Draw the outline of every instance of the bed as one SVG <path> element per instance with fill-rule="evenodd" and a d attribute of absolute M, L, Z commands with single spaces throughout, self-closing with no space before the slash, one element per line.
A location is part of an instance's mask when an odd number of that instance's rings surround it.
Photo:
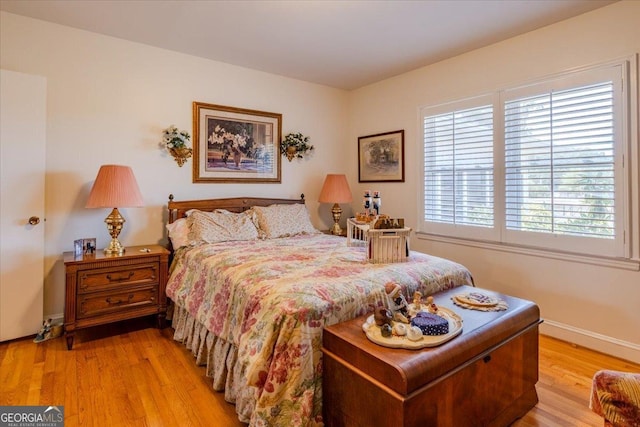
<path fill-rule="evenodd" d="M 239 420 L 252 426 L 322 426 L 322 375 L 321 344 L 323 327 L 366 314 L 377 306 L 390 304 L 384 284 L 398 284 L 407 298 L 419 290 L 424 296 L 462 285 L 473 285 L 471 275 L 465 267 L 451 261 L 411 251 L 407 263 L 375 264 L 366 262 L 365 247 L 348 247 L 345 238 L 321 233 L 311 225 L 302 195 L 300 199 L 238 198 L 186 201 L 176 201 L 170 195 L 167 227 L 174 251 L 166 293 L 172 302 L 174 338 L 192 351 L 198 364 L 206 365 L 207 376 L 211 377 L 214 390 L 225 392 L 225 399 L 235 405 Z"/>

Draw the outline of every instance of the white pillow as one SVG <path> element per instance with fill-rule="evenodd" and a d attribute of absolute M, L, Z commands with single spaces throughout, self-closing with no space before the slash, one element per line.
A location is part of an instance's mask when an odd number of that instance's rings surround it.
<path fill-rule="evenodd" d="M 189 229 L 188 222 L 186 218 L 181 218 L 171 223 L 166 225 L 168 232 L 168 236 L 172 243 L 173 249 L 177 249 L 183 246 L 189 246 Z"/>
<path fill-rule="evenodd" d="M 311 224 L 309 214 L 304 204 L 298 203 L 294 204 L 277 204 L 266 207 L 255 206 L 250 209 L 256 213 L 257 225 L 260 233 L 260 237 L 269 239 L 274 238 L 293 236 L 300 234 L 315 234 L 320 232 Z"/>
<path fill-rule="evenodd" d="M 229 241 L 254 240 L 258 238 L 258 231 L 254 223 L 254 213 L 250 211 L 246 211 L 241 213 L 235 213 L 225 210 L 220 209 L 213 212 L 193 211 L 188 218 L 190 223 L 189 240 L 191 244 L 224 242 Z"/>

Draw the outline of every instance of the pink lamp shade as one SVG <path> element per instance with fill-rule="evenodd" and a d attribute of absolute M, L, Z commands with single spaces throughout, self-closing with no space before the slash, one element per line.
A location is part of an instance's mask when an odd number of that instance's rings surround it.
<path fill-rule="evenodd" d="M 348 203 L 352 202 L 352 194 L 345 175 L 343 174 L 328 174 L 324 182 L 319 198 L 319 202 L 324 203 Z"/>
<path fill-rule="evenodd" d="M 115 255 L 120 255 L 126 250 L 118 240 L 118 237 L 126 221 L 118 211 L 118 207 L 140 207 L 144 206 L 144 202 L 134 175 L 132 170 L 129 166 L 113 165 L 103 165 L 100 168 L 86 204 L 85 208 L 112 208 L 112 212 L 107 217 L 105 221 L 108 231 L 112 238 L 110 244 L 104 250 L 106 254 Z"/>
<path fill-rule="evenodd" d="M 352 196 L 345 174 L 328 174 L 325 179 L 319 198 L 319 203 L 333 203 L 332 212 L 334 223 L 330 230 L 330 233 L 336 235 L 343 235 L 343 231 L 339 224 L 342 211 L 338 203 L 350 203 L 352 200 Z"/>
<path fill-rule="evenodd" d="M 141 207 L 145 205 L 135 177 L 131 168 L 127 166 L 117 165 L 103 165 L 100 168 L 86 204 L 85 208 L 104 208 L 127 207 Z"/>

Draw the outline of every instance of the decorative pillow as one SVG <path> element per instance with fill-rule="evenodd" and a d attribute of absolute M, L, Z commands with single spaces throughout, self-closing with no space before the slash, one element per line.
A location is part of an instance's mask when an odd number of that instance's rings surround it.
<path fill-rule="evenodd" d="M 320 232 L 311 224 L 308 212 L 304 204 L 278 204 L 265 207 L 261 207 L 255 206 L 250 209 L 255 212 L 257 223 L 260 234 L 260 238 L 275 238 L 294 236 L 300 234 L 315 234 Z"/>
<path fill-rule="evenodd" d="M 254 240 L 258 238 L 258 231 L 254 223 L 253 212 L 249 211 L 237 213 L 219 209 L 213 212 L 194 211 L 189 215 L 188 219 L 190 223 L 189 240 L 191 244 L 224 242 L 229 241 Z"/>
<path fill-rule="evenodd" d="M 189 246 L 189 229 L 188 220 L 185 218 L 181 218 L 171 223 L 166 225 L 168 232 L 168 236 L 174 249 L 177 249 L 183 246 Z"/>

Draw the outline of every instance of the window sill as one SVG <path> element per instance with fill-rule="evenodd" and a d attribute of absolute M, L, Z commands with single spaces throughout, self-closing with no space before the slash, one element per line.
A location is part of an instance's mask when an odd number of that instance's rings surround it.
<path fill-rule="evenodd" d="M 565 252 L 547 250 L 507 244 L 490 242 L 437 235 L 420 232 L 416 232 L 415 235 L 420 240 L 427 240 L 436 242 L 460 245 L 478 248 L 494 250 L 559 260 L 621 269 L 632 271 L 640 271 L 640 260 L 622 259 L 592 256 Z"/>

